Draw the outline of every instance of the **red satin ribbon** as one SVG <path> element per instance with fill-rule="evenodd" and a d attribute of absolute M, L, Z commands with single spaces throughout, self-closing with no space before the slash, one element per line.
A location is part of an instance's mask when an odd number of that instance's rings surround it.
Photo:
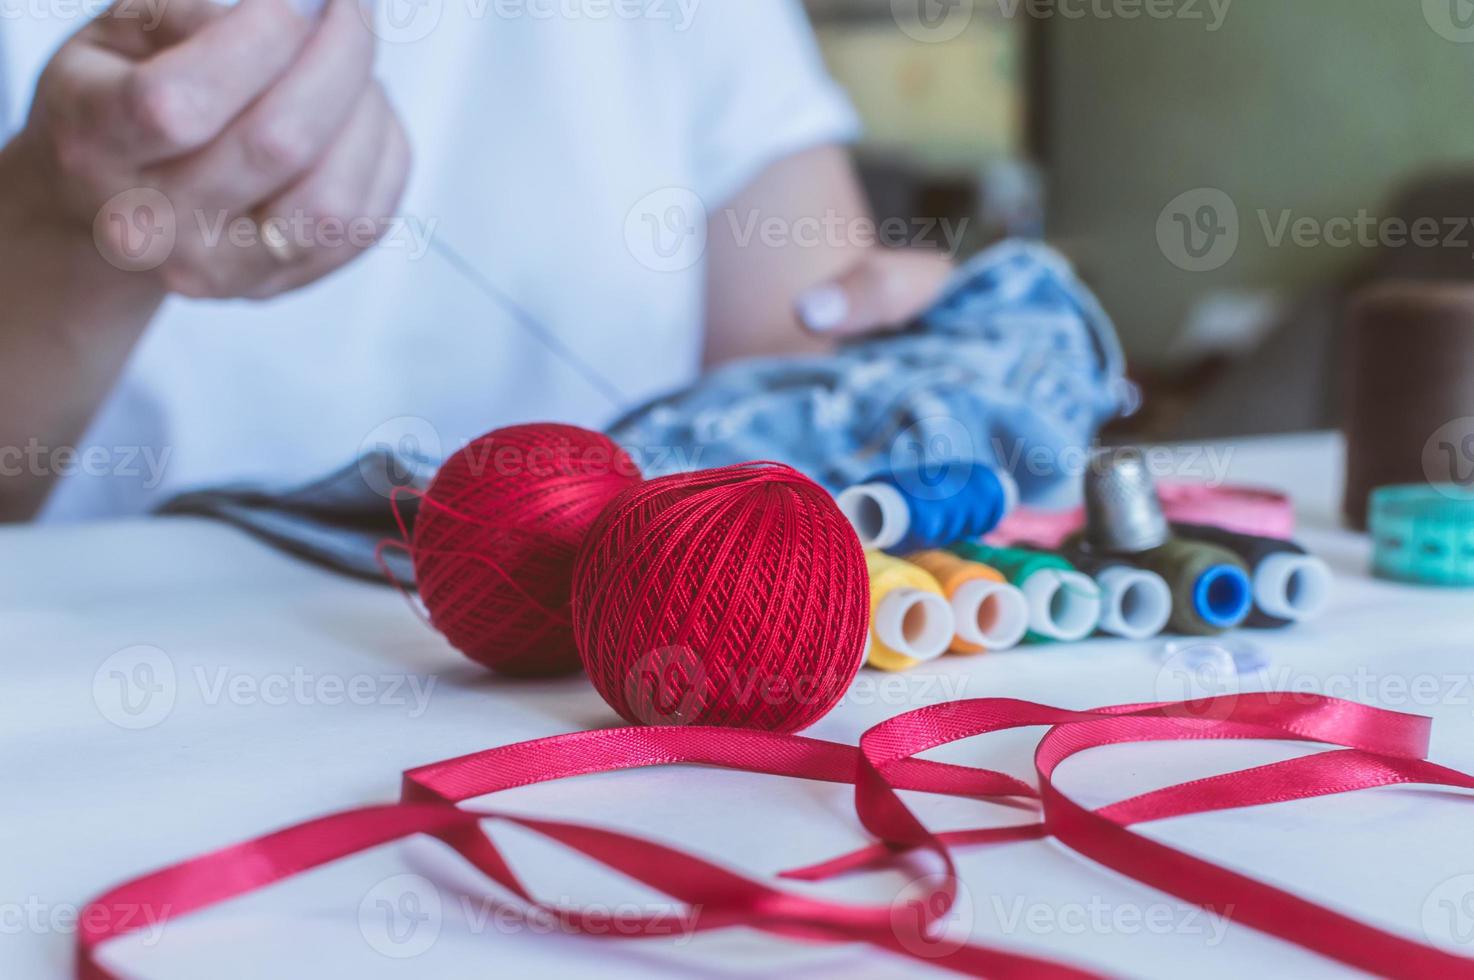
<path fill-rule="evenodd" d="M 1073 966 L 934 935 L 958 892 L 953 847 L 1053 836 L 1071 849 L 1136 880 L 1212 910 L 1232 909 L 1235 920 L 1357 968 L 1390 976 L 1474 976 L 1474 962 L 1374 927 L 1133 832 L 1134 823 L 1411 782 L 1474 789 L 1470 776 L 1426 762 L 1430 720 L 1329 698 L 1271 693 L 1079 711 L 996 698 L 942 704 L 909 712 L 868 730 L 855 747 L 808 738 L 725 729 L 653 728 L 584 732 L 494 749 L 406 772 L 404 802 L 332 815 L 189 860 L 123 885 L 92 901 L 80 916 L 78 976 L 90 980 L 115 977 L 96 961 L 100 945 L 146 924 L 123 911 L 143 907 L 173 919 L 355 853 L 420 833 L 439 838 L 494 881 L 531 905 L 541 904 L 523 885 L 482 824 L 512 823 L 542 835 L 683 903 L 683 932 L 745 926 L 789 937 L 828 942 L 859 942 L 976 977 L 1093 977 Z M 878 844 L 785 876 L 814 879 L 894 861 L 907 852 L 928 852 L 942 870 L 925 890 L 889 906 L 855 906 L 790 894 L 680 850 L 627 834 L 564 822 L 538 820 L 454 804 L 505 789 L 577 775 L 676 763 L 854 784 L 857 815 Z M 1071 801 L 1052 781 L 1059 763 L 1084 750 L 1133 742 L 1209 739 L 1287 739 L 1337 745 L 1341 749 L 1172 786 L 1091 811 Z M 977 735 L 1028 726 L 1051 726 L 1035 750 L 1039 790 L 1001 772 L 915 759 L 922 751 Z M 1038 807 L 1041 820 L 1027 825 L 934 834 L 904 805 L 899 789 Z M 607 920 L 560 907 L 555 911 L 572 929 L 606 935 Z M 672 916 L 651 915 L 629 923 L 633 935 L 670 935 Z"/>

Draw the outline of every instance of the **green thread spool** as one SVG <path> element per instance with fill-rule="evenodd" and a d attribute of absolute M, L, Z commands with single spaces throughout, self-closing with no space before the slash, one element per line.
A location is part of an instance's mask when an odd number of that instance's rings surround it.
<path fill-rule="evenodd" d="M 952 546 L 953 553 L 966 560 L 993 567 L 1024 593 L 1029 605 L 1029 631 L 1027 641 L 1033 643 L 1072 642 L 1085 639 L 1095 632 L 1102 616 L 1102 601 L 1099 587 L 1092 579 L 1081 573 L 1068 561 L 1056 555 L 1024 549 L 994 548 L 976 544 L 965 543 Z"/>
<path fill-rule="evenodd" d="M 1371 496 L 1370 529 L 1375 541 L 1374 573 L 1382 578 L 1422 585 L 1450 587 L 1474 587 L 1474 492 L 1453 486 L 1411 485 L 1378 488 Z"/>

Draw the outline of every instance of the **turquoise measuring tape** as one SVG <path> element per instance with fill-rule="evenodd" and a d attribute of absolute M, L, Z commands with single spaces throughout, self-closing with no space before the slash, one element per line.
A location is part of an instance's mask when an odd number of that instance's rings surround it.
<path fill-rule="evenodd" d="M 1460 587 L 1474 587 L 1474 491 L 1452 486 L 1413 485 L 1382 487 L 1371 495 L 1369 526 L 1374 539 L 1374 572 L 1378 577 L 1424 585 Z"/>

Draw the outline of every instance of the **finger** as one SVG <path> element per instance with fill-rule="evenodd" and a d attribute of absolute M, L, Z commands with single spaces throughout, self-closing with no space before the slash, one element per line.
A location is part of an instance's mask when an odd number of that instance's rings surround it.
<path fill-rule="evenodd" d="M 359 13 L 358 0 L 330 0 L 321 23 L 296 61 L 273 87 L 227 127 L 220 137 L 189 158 L 169 164 L 163 171 L 178 186 L 187 188 L 196 199 L 222 202 L 227 207 L 247 209 L 267 200 L 302 177 L 322 158 L 369 87 L 374 57 L 373 38 Z"/>
<path fill-rule="evenodd" d="M 182 41 L 196 32 L 207 22 L 225 13 L 230 8 L 210 0 L 117 0 L 106 11 L 90 22 L 78 35 L 136 61 L 141 61 L 159 51 Z"/>
<path fill-rule="evenodd" d="M 45 69 L 36 89 L 36 108 L 71 146 L 78 148 L 111 145 L 114 132 L 119 126 L 116 108 L 116 93 L 130 75 L 132 63 L 113 49 L 90 41 L 79 35 L 62 46 Z"/>
<path fill-rule="evenodd" d="M 409 170 L 409 146 L 402 129 L 377 86 L 363 101 L 363 106 L 316 170 L 262 209 L 262 214 L 284 216 L 311 232 L 306 237 L 290 242 L 297 255 L 292 263 L 276 270 L 246 294 L 252 298 L 264 298 L 304 286 L 348 263 L 376 243 L 396 209 Z"/>
<path fill-rule="evenodd" d="M 133 159 L 147 163 L 179 156 L 205 146 L 291 66 L 312 33 L 317 20 L 301 13 L 291 0 L 242 0 L 235 6 L 207 19 L 192 35 L 140 62 L 117 92 L 119 114 Z"/>
<path fill-rule="evenodd" d="M 846 274 L 835 280 L 807 290 L 796 301 L 795 311 L 800 321 L 813 333 L 842 336 L 902 327 L 934 303 L 952 272 L 951 259 L 937 251 L 873 249 Z"/>
<path fill-rule="evenodd" d="M 130 162 L 129 150 L 140 141 L 132 113 L 123 112 L 124 94 L 133 84 L 137 65 L 164 45 L 161 39 L 220 15 L 226 8 L 208 0 L 120 0 L 62 45 L 48 65 L 36 89 L 37 108 L 44 112 L 78 170 L 89 171 L 99 155 L 120 155 Z M 167 12 L 171 28 L 167 30 L 161 25 Z"/>

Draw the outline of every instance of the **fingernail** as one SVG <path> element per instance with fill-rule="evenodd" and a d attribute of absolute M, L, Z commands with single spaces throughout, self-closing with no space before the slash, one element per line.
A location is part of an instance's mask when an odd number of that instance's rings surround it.
<path fill-rule="evenodd" d="M 316 20 L 320 16 L 325 6 L 326 0 L 290 0 L 291 5 L 305 20 Z"/>
<path fill-rule="evenodd" d="M 847 296 L 840 287 L 833 285 L 824 285 L 809 290 L 799 296 L 796 305 L 799 317 L 810 331 L 822 333 L 834 330 L 845 322 L 849 314 L 849 304 Z"/>

